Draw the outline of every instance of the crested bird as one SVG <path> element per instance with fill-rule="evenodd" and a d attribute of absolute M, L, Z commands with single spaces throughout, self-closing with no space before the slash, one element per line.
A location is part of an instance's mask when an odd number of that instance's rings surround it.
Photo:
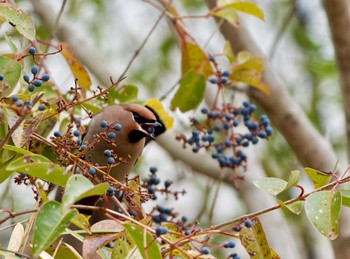
<path fill-rule="evenodd" d="M 116 165 L 112 167 L 109 173 L 112 177 L 120 181 L 124 180 L 125 175 L 130 173 L 141 153 L 146 143 L 165 131 L 165 126 L 161 122 L 157 120 L 157 116 L 154 111 L 144 106 L 136 104 L 116 104 L 111 106 L 106 107 L 94 116 L 88 125 L 85 135 L 83 137 L 83 143 L 88 144 L 93 142 L 98 134 L 106 131 L 101 122 L 107 122 L 111 127 L 106 132 L 115 132 L 114 138 L 107 141 L 101 140 L 93 145 L 95 146 L 85 154 L 85 159 L 101 166 L 108 166 L 107 157 L 104 151 L 109 150 L 121 160 L 116 162 Z M 121 127 L 117 130 L 112 127 L 118 123 Z"/>
<path fill-rule="evenodd" d="M 93 144 L 85 154 L 85 160 L 102 167 L 108 165 L 108 157 L 105 153 L 106 148 L 110 151 L 116 159 L 114 166 L 112 163 L 109 174 L 118 181 L 123 181 L 126 174 L 130 173 L 147 143 L 166 131 L 171 128 L 173 124 L 173 120 L 164 109 L 161 103 L 156 99 L 150 99 L 144 105 L 134 104 L 117 104 L 105 107 L 99 112 L 95 114 L 89 123 L 85 132 L 82 138 L 82 142 L 86 145 Z M 78 201 L 79 204 L 103 206 L 103 202 L 97 196 L 92 196 Z M 80 254 L 82 251 L 82 244 L 69 235 L 64 237 L 65 242 L 72 245 Z M 100 212 L 93 212 L 89 220 L 91 225 L 101 220 L 105 219 L 105 215 Z M 62 197 L 62 191 L 56 192 L 56 200 L 60 201 Z M 111 209 L 117 209 L 116 205 L 111 203 L 107 206 Z M 90 214 L 92 212 L 82 211 L 81 212 Z M 110 132 L 114 132 L 116 134 L 109 135 Z M 109 140 L 108 136 L 112 136 Z M 117 123 L 120 126 L 116 127 Z"/>

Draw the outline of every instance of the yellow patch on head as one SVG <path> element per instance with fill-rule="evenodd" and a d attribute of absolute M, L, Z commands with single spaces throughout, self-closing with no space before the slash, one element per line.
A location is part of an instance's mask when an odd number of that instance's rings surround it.
<path fill-rule="evenodd" d="M 145 106 L 154 112 L 157 118 L 157 120 L 164 125 L 165 129 L 168 130 L 172 128 L 173 126 L 174 120 L 164 108 L 162 104 L 158 99 L 154 98 L 147 100 L 144 104 Z"/>

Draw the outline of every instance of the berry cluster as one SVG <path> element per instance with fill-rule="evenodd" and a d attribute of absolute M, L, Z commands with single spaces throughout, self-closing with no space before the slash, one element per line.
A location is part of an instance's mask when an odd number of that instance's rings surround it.
<path fill-rule="evenodd" d="M 15 105 L 16 107 L 20 109 L 24 108 L 28 109 L 32 109 L 33 105 L 33 101 L 31 100 L 24 100 L 20 99 L 17 95 L 12 95 L 10 99 L 11 103 Z M 46 109 L 46 105 L 44 104 L 39 104 L 37 108 L 38 111 L 44 111 Z"/>
<path fill-rule="evenodd" d="M 191 136 L 187 137 L 182 134 L 177 137 L 178 140 L 182 140 L 185 148 L 188 144 L 192 147 L 192 151 L 196 153 L 201 149 L 212 150 L 211 156 L 218 161 L 221 167 L 237 168 L 239 166 L 243 165 L 247 158 L 243 151 L 237 148 L 242 148 L 247 147 L 251 144 L 257 144 L 260 139 L 266 139 L 274 132 L 266 115 L 262 115 L 258 121 L 252 115 L 256 108 L 256 106 L 245 100 L 240 107 L 235 107 L 230 104 L 226 104 L 222 109 L 216 109 L 210 110 L 207 108 L 202 108 L 201 113 L 206 116 L 205 120 L 201 122 L 196 118 L 191 119 L 192 126 L 195 128 L 192 132 Z M 241 123 L 247 128 L 248 132 L 243 134 L 235 132 L 235 128 L 239 126 Z M 233 150 L 233 155 L 229 156 L 226 151 L 228 149 Z"/>

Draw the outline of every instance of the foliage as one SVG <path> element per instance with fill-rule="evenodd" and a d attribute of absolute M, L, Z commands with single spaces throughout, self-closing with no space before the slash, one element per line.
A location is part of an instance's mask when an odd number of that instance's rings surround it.
<path fill-rule="evenodd" d="M 151 168 L 147 179 L 137 177 L 120 182 L 109 175 L 109 171 L 115 164 L 114 160 L 107 168 L 94 165 L 82 158 L 99 141 L 109 139 L 108 130 L 111 125 L 105 124 L 106 131 L 97 136 L 93 143 L 83 143 L 82 133 L 86 130 L 81 120 L 92 116 L 105 104 L 139 102 L 137 85 L 122 84 L 124 74 L 116 80 L 110 78 L 110 85 L 106 87 L 97 86 L 95 90 L 91 76 L 67 42 L 56 43 L 40 40 L 37 36 L 33 20 L 30 14 L 12 4 L 2 3 L 0 7 L 1 23 L 11 23 L 20 42 L 6 38 L 13 52 L 0 55 L 0 111 L 0 184 L 12 177 L 17 184 L 31 186 L 35 194 L 36 206 L 31 211 L 13 212 L 5 208 L 0 210 L 2 215 L 1 224 L 20 215 L 32 213 L 32 217 L 28 225 L 17 223 L 14 229 L 7 252 L 0 252 L 7 255 L 30 249 L 31 256 L 51 258 L 62 254 L 71 258 L 81 258 L 73 246 L 56 242 L 64 235 L 72 235 L 83 243 L 82 256 L 89 257 L 97 253 L 104 258 L 160 258 L 164 257 L 197 258 L 212 258 L 211 249 L 233 249 L 239 240 L 251 258 L 280 258 L 269 245 L 258 215 L 285 207 L 295 214 L 299 214 L 305 205 L 305 210 L 311 224 L 323 235 L 332 240 L 338 236 L 339 215 L 342 206 L 349 206 L 350 197 L 349 190 L 339 188 L 340 184 L 350 180 L 345 174 L 339 177 L 334 172 L 321 172 L 311 168 L 303 169 L 313 182 L 315 189 L 309 193 L 304 193 L 303 187 L 299 185 L 300 171 L 292 171 L 288 181 L 272 177 L 253 181 L 257 187 L 275 196 L 294 188 L 299 188 L 302 192 L 293 199 L 275 201 L 279 204 L 263 211 L 241 216 L 205 229 L 201 229 L 171 209 L 158 205 L 149 212 L 144 212 L 143 204 L 159 195 L 173 195 L 176 199 L 186 191 L 172 190 L 172 182 L 166 180 L 161 186 L 155 166 Z M 185 112 L 197 109 L 203 100 L 205 91 L 208 86 L 215 89 L 215 98 L 210 107 L 201 107 L 202 118 L 191 118 L 192 132 L 190 138 L 181 133 L 176 138 L 197 153 L 202 150 L 216 160 L 221 168 L 229 168 L 232 173 L 231 182 L 236 188 L 242 177 L 238 169 L 246 169 L 248 157 L 242 150 L 252 144 L 256 144 L 261 140 L 268 140 L 273 131 L 267 116 L 262 114 L 258 120 L 254 116 L 257 107 L 248 100 L 237 106 L 226 101 L 225 91 L 244 91 L 249 88 L 255 88 L 268 96 L 268 86 L 261 81 L 265 60 L 245 51 L 235 54 L 227 43 L 221 53 L 210 53 L 190 34 L 175 9 L 165 3 L 158 8 L 168 8 L 164 15 L 171 20 L 182 47 L 181 80 L 171 101 L 170 109 Z M 203 16 L 186 18 L 220 17 L 235 26 L 239 26 L 239 12 L 251 15 L 263 20 L 265 15 L 256 4 L 250 2 L 218 1 L 218 5 Z M 60 56 L 67 62 L 67 67 L 76 79 L 75 85 L 64 94 L 46 69 L 46 63 L 52 56 Z M 95 197 L 102 198 L 106 203 L 115 202 L 116 193 L 123 192 L 123 201 L 126 205 L 115 210 L 104 207 L 80 205 L 78 201 Z M 115 220 L 103 220 L 92 225 L 83 211 L 101 211 L 111 216 Z M 53 190 L 53 185 L 61 186 L 64 191 L 61 203 L 47 197 Z M 214 244 L 211 239 L 219 234 L 232 239 L 222 244 Z M 222 69 L 217 59 L 223 59 L 229 64 L 227 68 Z M 248 132 L 241 134 L 235 129 L 240 123 Z M 240 258 L 236 253 L 230 253 L 229 258 Z M 104 182 L 100 183 L 96 175 L 103 176 Z M 79 230 L 67 227 L 70 223 L 75 225 Z M 32 247 L 23 247 L 29 239 Z M 167 118 L 171 125 L 172 119 Z"/>

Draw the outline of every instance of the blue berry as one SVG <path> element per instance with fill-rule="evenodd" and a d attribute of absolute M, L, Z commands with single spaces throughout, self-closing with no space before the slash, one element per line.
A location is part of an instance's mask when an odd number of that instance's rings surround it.
<path fill-rule="evenodd" d="M 208 141 L 208 135 L 203 135 L 201 138 L 202 141 L 204 142 Z"/>
<path fill-rule="evenodd" d="M 174 182 L 170 180 L 166 180 L 164 183 L 165 188 L 169 188 L 173 183 Z"/>
<path fill-rule="evenodd" d="M 149 167 L 151 168 L 149 169 L 152 174 L 155 174 L 158 170 L 158 168 L 154 166 L 151 166 L 153 167 Z"/>
<path fill-rule="evenodd" d="M 148 186 L 147 189 L 148 193 L 150 194 L 154 194 L 155 192 L 154 188 L 152 186 Z"/>
<path fill-rule="evenodd" d="M 50 76 L 47 74 L 43 74 L 41 78 L 42 81 L 46 82 L 50 80 Z"/>
<path fill-rule="evenodd" d="M 34 55 L 36 53 L 36 49 L 34 47 L 30 47 L 28 50 L 28 53 L 32 55 Z"/>
<path fill-rule="evenodd" d="M 201 250 L 202 253 L 207 255 L 208 254 L 210 253 L 210 249 L 207 247 L 203 247 Z"/>
<path fill-rule="evenodd" d="M 221 126 L 219 125 L 215 125 L 213 129 L 214 129 L 214 131 L 220 132 L 221 130 Z"/>
<path fill-rule="evenodd" d="M 245 101 L 242 103 L 244 107 L 248 108 L 250 106 L 250 102 L 249 101 Z"/>
<path fill-rule="evenodd" d="M 110 164 L 111 164 L 115 163 L 115 159 L 112 157 L 108 157 L 107 159 L 107 163 Z"/>
<path fill-rule="evenodd" d="M 75 120 L 76 125 L 79 126 L 81 125 L 81 118 L 80 120 L 79 118 Z"/>
<path fill-rule="evenodd" d="M 211 143 L 215 141 L 215 136 L 213 134 L 209 134 L 208 137 L 208 142 L 210 142 Z"/>
<path fill-rule="evenodd" d="M 80 131 L 79 130 L 75 130 L 74 129 L 73 134 L 75 137 L 79 137 L 80 135 Z"/>
<path fill-rule="evenodd" d="M 217 146 L 215 147 L 217 152 L 220 153 L 223 151 L 223 147 L 219 145 L 220 146 Z"/>
<path fill-rule="evenodd" d="M 157 177 L 153 176 L 147 179 L 148 184 L 153 185 L 158 185 L 160 183 L 160 179 Z"/>
<path fill-rule="evenodd" d="M 209 78 L 209 82 L 213 84 L 216 84 L 217 82 L 217 78 L 214 76 L 213 76 Z"/>
<path fill-rule="evenodd" d="M 30 82 L 30 77 L 29 76 L 25 74 L 23 77 L 23 80 L 28 83 Z"/>
<path fill-rule="evenodd" d="M 242 139 L 242 138 L 238 136 L 238 137 L 235 138 L 237 144 L 239 145 L 241 143 Z"/>
<path fill-rule="evenodd" d="M 27 88 L 29 92 L 33 92 L 35 90 L 35 86 L 33 84 L 29 84 Z"/>
<path fill-rule="evenodd" d="M 192 130 L 192 135 L 194 136 L 198 136 L 199 134 L 200 133 L 196 130 Z"/>
<path fill-rule="evenodd" d="M 248 139 L 246 140 L 251 140 L 253 135 L 250 133 L 246 133 L 244 136 L 244 138 Z"/>
<path fill-rule="evenodd" d="M 256 109 L 256 105 L 252 104 L 249 105 L 249 110 L 250 112 L 254 112 Z"/>
<path fill-rule="evenodd" d="M 226 140 L 224 143 L 225 146 L 227 147 L 231 147 L 232 143 L 230 140 Z"/>
<path fill-rule="evenodd" d="M 104 155 L 108 157 L 111 157 L 112 153 L 109 149 L 105 149 L 107 150 L 104 150 Z"/>
<path fill-rule="evenodd" d="M 23 107 L 24 103 L 23 100 L 20 99 L 16 101 L 16 106 L 19 107 Z"/>
<path fill-rule="evenodd" d="M 54 134 L 55 137 L 60 137 L 61 135 L 62 134 L 58 131 L 55 131 Z"/>
<path fill-rule="evenodd" d="M 82 151 L 86 149 L 88 147 L 84 144 L 80 146 L 79 151 Z"/>
<path fill-rule="evenodd" d="M 249 146 L 249 142 L 248 141 L 244 141 L 244 143 L 243 141 L 241 145 L 244 147 L 248 147 Z"/>
<path fill-rule="evenodd" d="M 96 170 L 92 167 L 90 167 L 88 171 L 89 174 L 93 176 L 94 175 L 96 174 Z"/>
<path fill-rule="evenodd" d="M 107 190 L 106 194 L 109 196 L 114 196 L 115 192 L 115 190 L 113 186 L 109 186 L 109 188 Z"/>
<path fill-rule="evenodd" d="M 227 241 L 226 243 L 225 241 L 224 247 L 227 248 L 233 248 L 237 245 L 232 241 Z"/>
<path fill-rule="evenodd" d="M 223 126 L 225 130 L 227 130 L 231 127 L 229 123 L 228 122 L 224 122 Z"/>
<path fill-rule="evenodd" d="M 232 114 L 225 114 L 225 118 L 228 122 L 229 121 L 233 118 Z"/>
<path fill-rule="evenodd" d="M 237 151 L 237 156 L 243 159 L 246 159 L 246 155 L 240 150 Z"/>
<path fill-rule="evenodd" d="M 259 124 L 256 122 L 252 122 L 250 125 L 249 129 L 252 130 L 257 130 L 259 128 Z"/>
<path fill-rule="evenodd" d="M 32 107 L 33 106 L 33 102 L 30 100 L 25 102 L 26 107 Z"/>
<path fill-rule="evenodd" d="M 181 221 L 186 222 L 188 221 L 186 220 L 188 220 L 186 216 L 182 216 L 181 219 Z"/>
<path fill-rule="evenodd" d="M 260 131 L 258 134 L 259 137 L 262 138 L 266 138 L 267 137 L 267 133 L 263 131 Z"/>
<path fill-rule="evenodd" d="M 121 124 L 115 124 L 114 126 L 114 130 L 119 131 L 122 129 L 122 128 Z"/>
<path fill-rule="evenodd" d="M 226 77 L 221 77 L 220 82 L 220 83 L 225 84 L 228 82 L 228 78 Z"/>
<path fill-rule="evenodd" d="M 231 74 L 231 72 L 226 70 L 226 72 L 225 70 L 222 74 L 222 76 L 227 77 Z"/>
<path fill-rule="evenodd" d="M 228 258 L 235 259 L 240 259 L 241 257 L 236 253 L 232 253 L 234 254 L 230 254 Z"/>
<path fill-rule="evenodd" d="M 214 118 L 215 116 L 215 112 L 211 111 L 210 110 L 207 114 L 208 118 Z"/>
<path fill-rule="evenodd" d="M 239 164 L 240 161 L 238 161 L 240 160 L 235 158 L 235 157 L 231 157 L 230 156 L 229 161 L 231 164 L 232 165 Z"/>
<path fill-rule="evenodd" d="M 152 215 L 152 220 L 156 223 L 161 223 L 161 220 L 160 215 Z"/>
<path fill-rule="evenodd" d="M 249 109 L 247 108 L 242 108 L 240 112 L 242 115 L 249 115 Z"/>
<path fill-rule="evenodd" d="M 252 136 L 252 139 L 251 140 L 253 144 L 257 144 L 259 140 L 257 136 Z"/>
<path fill-rule="evenodd" d="M 82 144 L 82 140 L 81 139 L 77 139 L 76 141 L 77 145 L 81 145 Z"/>
<path fill-rule="evenodd" d="M 273 133 L 273 129 L 272 128 L 268 126 L 268 128 L 267 126 L 265 130 L 267 135 L 269 136 Z"/>
<path fill-rule="evenodd" d="M 17 95 L 13 95 L 11 98 L 12 103 L 13 102 L 17 102 L 19 98 L 18 97 Z"/>
<path fill-rule="evenodd" d="M 167 221 L 167 217 L 168 217 L 165 213 L 161 213 L 160 216 L 160 220 L 163 222 Z"/>
<path fill-rule="evenodd" d="M 245 221 L 244 224 L 245 227 L 249 228 L 253 226 L 253 222 L 252 221 L 248 219 L 248 220 Z"/>
<path fill-rule="evenodd" d="M 234 120 L 232 124 L 235 128 L 236 127 L 239 125 L 239 122 L 236 120 Z"/>
<path fill-rule="evenodd" d="M 4 79 L 4 75 L 2 74 L 0 74 L 0 81 L 3 81 Z"/>
<path fill-rule="evenodd" d="M 46 106 L 45 104 L 41 104 L 38 106 L 38 110 L 42 111 L 45 110 Z"/>
<path fill-rule="evenodd" d="M 196 153 L 199 151 L 200 147 L 196 146 L 195 145 L 192 149 L 193 152 Z"/>
<path fill-rule="evenodd" d="M 130 210 L 129 212 L 130 216 L 132 216 L 136 217 L 137 215 L 136 211 L 134 210 Z"/>
<path fill-rule="evenodd" d="M 35 75 L 37 74 L 39 70 L 37 66 L 33 66 L 31 69 L 32 74 Z"/>
<path fill-rule="evenodd" d="M 100 127 L 102 128 L 106 128 L 108 126 L 108 122 L 104 120 L 103 119 L 100 123 Z"/>
<path fill-rule="evenodd" d="M 117 136 L 115 132 L 111 131 L 112 132 L 108 132 L 107 135 L 109 139 L 113 139 L 117 137 L 115 136 Z"/>
<path fill-rule="evenodd" d="M 215 62 L 215 57 L 211 55 L 209 55 L 209 61 L 211 62 Z"/>
<path fill-rule="evenodd" d="M 161 227 L 157 227 L 156 229 L 156 233 L 157 235 L 161 235 L 162 233 L 163 232 Z"/>
<path fill-rule="evenodd" d="M 42 85 L 42 81 L 37 79 L 38 80 L 36 80 L 33 82 L 34 86 L 39 87 Z"/>
<path fill-rule="evenodd" d="M 208 113 L 208 109 L 205 107 L 201 109 L 201 113 L 206 114 Z"/>

